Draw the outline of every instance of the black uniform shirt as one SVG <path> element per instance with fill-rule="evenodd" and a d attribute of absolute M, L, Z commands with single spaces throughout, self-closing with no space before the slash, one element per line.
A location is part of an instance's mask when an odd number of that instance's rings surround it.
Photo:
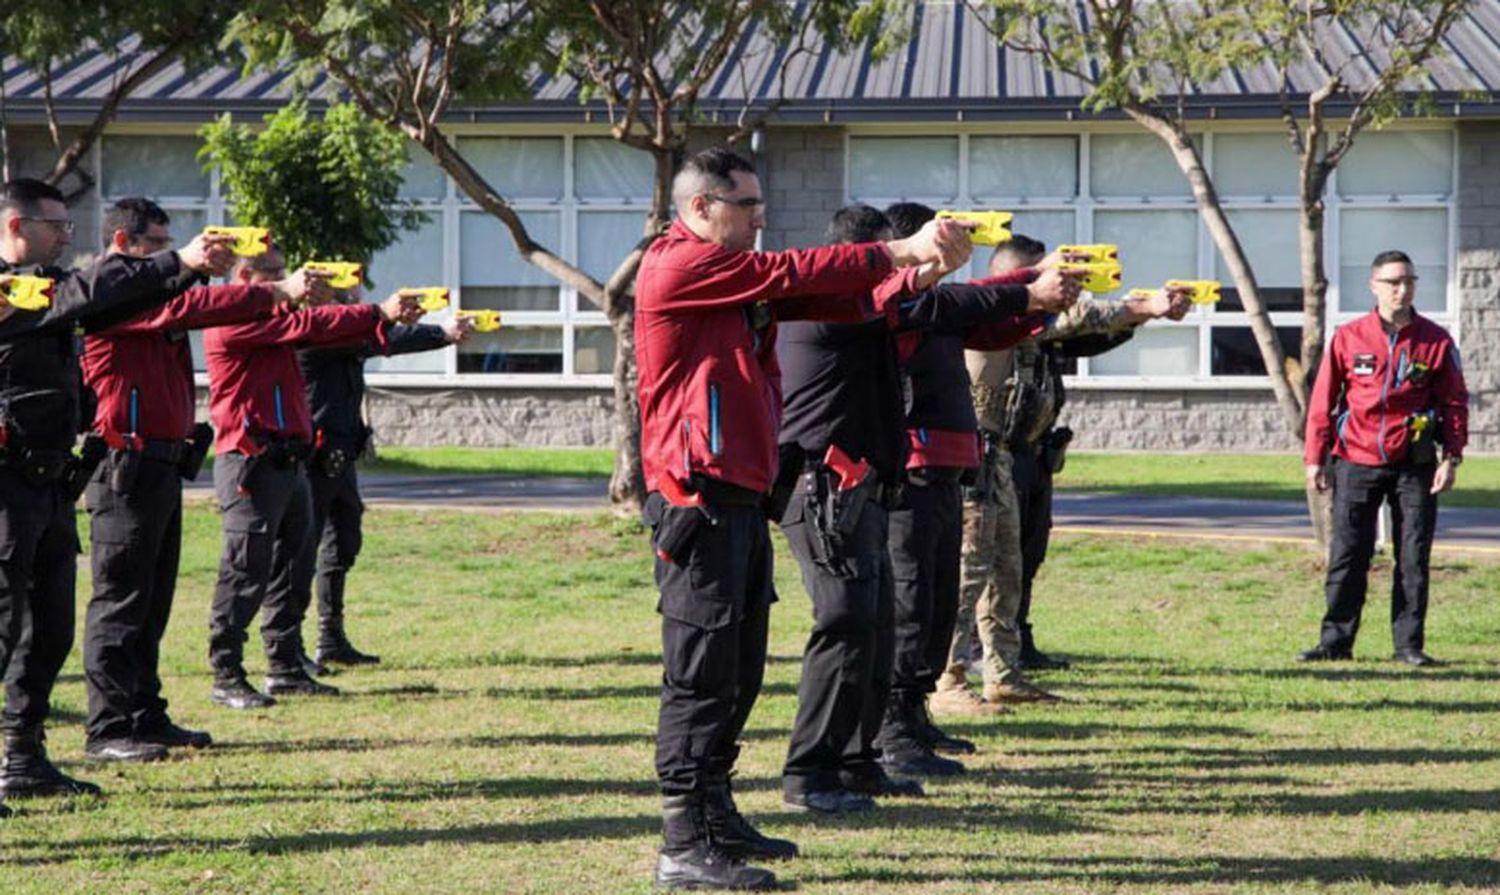
<path fill-rule="evenodd" d="M 364 447 L 365 431 L 361 408 L 365 390 L 364 368 L 366 360 L 380 353 L 379 348 L 370 341 L 353 344 L 300 350 L 296 356 L 306 384 L 306 392 L 315 431 L 320 433 L 326 447 L 356 453 Z M 442 328 L 434 325 L 397 325 L 387 331 L 389 354 L 393 355 L 431 350 L 446 346 L 448 341 Z"/>

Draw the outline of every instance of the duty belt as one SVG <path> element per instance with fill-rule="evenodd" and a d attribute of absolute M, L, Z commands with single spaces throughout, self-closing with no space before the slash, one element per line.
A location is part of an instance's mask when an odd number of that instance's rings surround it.
<path fill-rule="evenodd" d="M 899 508 L 905 491 L 905 482 L 899 480 L 895 481 L 876 481 L 863 486 L 870 489 L 870 500 L 885 509 L 890 510 Z M 799 479 L 796 489 L 799 494 L 816 494 L 817 485 L 804 477 Z M 814 466 L 820 473 L 828 474 L 827 469 L 819 465 Z"/>
<path fill-rule="evenodd" d="M 51 482 L 59 480 L 67 471 L 73 456 L 71 451 L 54 448 L 31 448 L 12 444 L 0 451 L 0 465 L 13 470 L 32 481 Z"/>
<path fill-rule="evenodd" d="M 716 506 L 743 506 L 760 507 L 764 498 L 764 494 L 717 479 L 696 475 L 691 479 L 691 490 L 698 492 L 708 504 Z"/>
<path fill-rule="evenodd" d="M 181 440 L 143 439 L 138 442 L 139 447 L 128 447 L 124 450 L 135 452 L 148 459 L 174 464 L 180 463 L 189 449 L 188 443 Z"/>
<path fill-rule="evenodd" d="M 959 467 L 937 466 L 911 468 L 906 471 L 907 480 L 918 487 L 924 487 L 938 483 L 957 483 L 963 479 L 966 469 Z"/>

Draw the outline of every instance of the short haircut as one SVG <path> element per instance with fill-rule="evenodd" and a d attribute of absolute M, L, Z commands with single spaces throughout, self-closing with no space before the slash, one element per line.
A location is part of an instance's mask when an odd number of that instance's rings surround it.
<path fill-rule="evenodd" d="M 754 175 L 757 171 L 750 161 L 730 150 L 718 147 L 701 150 L 686 159 L 674 179 L 672 192 L 674 204 L 685 205 L 695 195 L 706 192 L 712 189 L 731 190 L 735 187 L 732 174 L 736 171 Z"/>
<path fill-rule="evenodd" d="M 928 206 L 913 202 L 900 202 L 888 206 L 884 212 L 892 227 L 896 238 L 905 238 L 914 234 L 936 216 L 936 211 Z"/>
<path fill-rule="evenodd" d="M 29 178 L 18 178 L 6 182 L 0 189 L 0 213 L 13 211 L 22 216 L 33 216 L 40 212 L 40 203 L 49 200 L 61 203 L 66 201 L 63 193 L 56 188 L 40 180 Z"/>
<path fill-rule="evenodd" d="M 106 247 L 110 244 L 116 231 L 124 231 L 131 241 L 146 233 L 151 224 L 166 226 L 171 222 L 166 212 L 155 203 L 143 197 L 127 197 L 116 201 L 106 210 L 103 221 L 103 240 Z"/>
<path fill-rule="evenodd" d="M 827 227 L 827 239 L 830 244 L 845 244 L 874 242 L 884 240 L 892 230 L 891 222 L 880 210 L 866 204 L 854 204 L 838 209 Z"/>
<path fill-rule="evenodd" d="M 1046 243 L 1022 234 L 1015 234 L 1008 240 L 997 244 L 994 250 L 995 257 L 1005 254 L 1018 259 L 1039 259 L 1047 254 Z"/>
<path fill-rule="evenodd" d="M 1378 253 L 1374 258 L 1371 266 L 1372 271 L 1386 264 L 1395 263 L 1403 263 L 1414 267 L 1414 264 L 1409 256 L 1405 252 L 1398 250 L 1388 250 Z"/>

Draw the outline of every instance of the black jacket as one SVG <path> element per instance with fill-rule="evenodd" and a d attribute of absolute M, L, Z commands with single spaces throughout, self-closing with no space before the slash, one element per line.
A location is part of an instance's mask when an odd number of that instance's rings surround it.
<path fill-rule="evenodd" d="M 365 389 L 364 367 L 366 360 L 383 352 L 370 340 L 356 343 L 329 347 L 303 349 L 296 353 L 303 375 L 314 428 L 324 447 L 353 454 L 362 451 L 366 437 L 362 406 Z M 387 332 L 390 355 L 420 352 L 444 347 L 449 343 L 441 327 L 432 325 L 392 326 Z"/>

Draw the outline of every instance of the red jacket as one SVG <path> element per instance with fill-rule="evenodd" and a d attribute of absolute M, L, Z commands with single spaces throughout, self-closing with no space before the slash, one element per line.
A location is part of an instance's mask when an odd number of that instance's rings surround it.
<path fill-rule="evenodd" d="M 635 323 L 642 436 L 642 461 L 647 490 L 657 490 L 666 474 L 683 481 L 695 472 L 761 493 L 769 489 L 777 468 L 777 440 L 782 403 L 773 314 L 762 303 L 809 295 L 831 295 L 828 317 L 847 320 L 849 294 L 872 291 L 892 270 L 890 255 L 879 244 L 843 245 L 781 252 L 736 252 L 701 239 L 679 221 L 647 251 L 637 277 Z M 798 311 L 812 319 L 821 319 L 816 308 L 803 305 Z"/>
<path fill-rule="evenodd" d="M 127 435 L 152 440 L 183 440 L 191 434 L 196 409 L 191 352 L 185 331 L 242 322 L 269 316 L 275 303 L 274 294 L 267 287 L 226 285 L 191 288 L 153 311 L 86 337 L 81 363 L 85 383 L 99 399 L 92 427 L 112 444 L 119 445 Z"/>
<path fill-rule="evenodd" d="M 382 350 L 386 345 L 385 327 L 377 305 L 355 304 L 284 310 L 263 321 L 208 329 L 203 336 L 210 385 L 210 415 L 216 431 L 215 453 L 234 451 L 253 456 L 265 447 L 256 439 L 268 435 L 311 443 L 313 435 L 303 376 L 296 357 L 297 348 L 377 338 Z"/>
<path fill-rule="evenodd" d="M 1309 402 L 1304 459 L 1307 465 L 1323 465 L 1331 448 L 1332 455 L 1363 465 L 1379 466 L 1402 461 L 1408 452 L 1413 415 L 1432 410 L 1440 416 L 1443 447 L 1447 456 L 1461 456 L 1467 440 L 1468 396 L 1461 369 L 1458 350 L 1446 330 L 1413 312 L 1412 321 L 1394 334 L 1387 333 L 1377 311 L 1337 328 L 1326 352 Z"/>

